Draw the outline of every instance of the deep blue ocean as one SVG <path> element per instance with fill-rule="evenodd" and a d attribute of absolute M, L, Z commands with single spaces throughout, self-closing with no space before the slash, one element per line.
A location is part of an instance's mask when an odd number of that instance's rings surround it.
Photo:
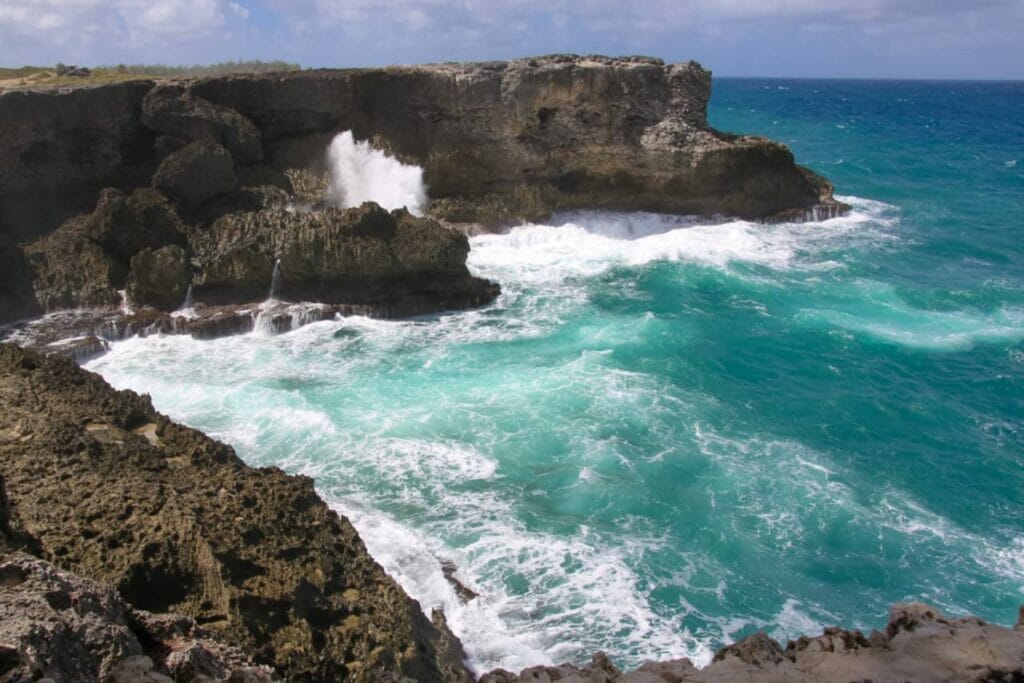
<path fill-rule="evenodd" d="M 722 130 L 762 134 L 789 144 L 798 160 L 830 178 L 854 209 L 848 216 L 815 223 L 763 225 L 739 221 L 703 225 L 687 218 L 582 212 L 472 240 L 471 270 L 502 282 L 501 299 L 485 309 L 400 322 L 353 318 L 314 324 L 280 335 L 261 333 L 210 341 L 165 336 L 125 341 L 88 365 L 115 384 L 151 394 L 157 409 L 233 444 L 245 461 L 313 475 L 324 498 L 353 521 L 373 554 L 426 609 L 442 605 L 478 669 L 586 660 L 600 648 L 621 666 L 686 655 L 706 664 L 715 648 L 762 628 L 781 639 L 835 624 L 868 629 L 883 625 L 892 602 L 923 599 L 952 614 L 970 613 L 1011 625 L 1024 598 L 1024 83 L 726 80 L 715 80 L 709 120 Z M 442 575 L 440 560 L 454 561 L 458 577 L 481 595 L 464 606 Z"/>

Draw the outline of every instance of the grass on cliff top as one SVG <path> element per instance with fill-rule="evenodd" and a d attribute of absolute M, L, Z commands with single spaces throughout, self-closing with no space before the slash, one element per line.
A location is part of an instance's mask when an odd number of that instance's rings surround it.
<path fill-rule="evenodd" d="M 0 89 L 27 87 L 53 87 L 109 83 L 150 78 L 193 78 L 240 74 L 263 73 L 301 70 L 301 65 L 282 61 L 230 61 L 207 65 L 131 65 L 101 66 L 92 68 L 89 76 L 58 76 L 54 67 L 25 66 L 17 68 L 0 67 Z"/>

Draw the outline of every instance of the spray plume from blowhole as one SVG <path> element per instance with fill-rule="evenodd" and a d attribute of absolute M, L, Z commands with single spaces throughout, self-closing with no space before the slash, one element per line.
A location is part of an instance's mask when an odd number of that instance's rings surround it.
<path fill-rule="evenodd" d="M 368 141 L 356 141 L 351 130 L 336 135 L 328 149 L 329 177 L 329 198 L 332 203 L 342 208 L 356 207 L 367 201 L 374 201 L 388 211 L 406 207 L 413 215 L 422 215 L 427 205 L 427 189 L 423 181 L 423 169 L 415 165 L 408 165 L 382 151 L 373 148 Z"/>

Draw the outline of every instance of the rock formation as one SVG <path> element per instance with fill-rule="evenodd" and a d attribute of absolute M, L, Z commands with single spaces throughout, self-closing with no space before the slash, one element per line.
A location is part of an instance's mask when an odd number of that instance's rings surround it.
<path fill-rule="evenodd" d="M 66 571 L 115 588 L 123 601 L 142 611 L 184 614 L 217 639 L 240 649 L 285 677 L 298 680 L 371 680 L 388 672 L 421 680 L 469 680 L 458 642 L 437 614 L 433 622 L 368 555 L 353 527 L 318 499 L 309 478 L 288 476 L 275 468 L 253 469 L 244 465 L 229 447 L 155 413 L 147 397 L 114 390 L 99 377 L 64 359 L 48 358 L 6 344 L 0 347 L 0 472 L 8 501 L 0 526 L 4 539 L 29 537 L 41 558 Z M 41 623 L 62 623 L 73 631 L 74 619 L 113 624 L 117 642 L 96 645 L 88 665 L 107 671 L 115 658 L 97 652 L 116 652 L 118 656 L 134 655 L 123 606 L 110 592 L 88 588 L 99 597 L 95 614 L 52 614 L 35 598 L 15 603 L 14 611 Z M 50 583 L 70 580 L 49 568 L 29 562 L 31 573 Z M 0 649 L 26 633 L 13 624 L 11 634 L 0 630 Z M 13 667 L 25 664 L 8 653 L 3 660 Z"/>
<path fill-rule="evenodd" d="M 408 314 L 434 309 L 464 308 L 489 302 L 497 293 L 495 285 L 470 275 L 465 264 L 470 249 L 466 235 L 446 228 L 433 220 L 414 217 L 402 209 L 391 213 L 370 202 L 356 209 L 326 209 L 309 214 L 279 208 L 225 216 L 217 220 L 207 231 L 197 234 L 192 243 L 197 270 L 193 283 L 195 300 L 213 303 L 233 303 L 265 299 L 270 291 L 276 269 L 279 277 L 272 296 L 296 301 L 374 305 Z"/>
<path fill-rule="evenodd" d="M 1012 682 L 1024 680 L 1024 609 L 1015 630 L 987 623 L 975 617 L 949 619 L 933 608 L 920 603 L 894 605 L 885 632 L 874 631 L 866 637 L 862 632 L 828 627 L 821 636 L 802 636 L 784 647 L 761 632 L 717 651 L 710 666 L 697 670 L 688 659 L 647 663 L 635 671 L 623 673 L 602 654 L 596 655 L 591 663 L 581 668 L 569 665 L 529 668 L 517 675 L 500 669 L 482 676 L 479 683 L 548 683 L 552 681 L 570 683 L 731 683 L 739 680 L 754 683 L 833 683 L 839 681 L 870 681 L 874 683 L 941 682 L 953 683 Z"/>
<path fill-rule="evenodd" d="M 800 218 L 810 211 L 841 212 L 828 181 L 795 164 L 788 148 L 763 138 L 722 133 L 709 128 L 705 115 L 711 87 L 710 74 L 694 62 L 667 66 L 658 59 L 553 56 L 508 62 L 371 69 L 309 71 L 162 82 L 142 81 L 56 90 L 0 92 L 0 322 L 59 308 L 115 305 L 136 253 L 178 243 L 193 263 L 192 237 L 213 226 L 220 237 L 232 230 L 227 225 L 265 225 L 274 219 L 305 235 L 322 232 L 337 216 L 288 217 L 260 212 L 283 208 L 291 199 L 318 213 L 324 209 L 324 153 L 332 136 L 345 129 L 408 162 L 423 166 L 430 196 L 429 216 L 442 221 L 491 227 L 545 216 L 558 209 L 597 208 L 730 216 L 774 220 Z M 333 264 L 327 279 L 347 287 L 317 295 L 324 300 L 360 305 L 412 297 L 419 304 L 386 309 L 418 313 L 487 301 L 496 290 L 452 272 L 447 263 L 416 265 L 425 281 L 410 273 L 370 283 L 360 273 L 377 268 L 379 253 L 371 249 L 368 263 L 358 263 L 350 277 Z M 424 244 L 440 244 L 434 224 L 395 219 L 404 229 L 415 225 Z M 224 286 L 195 282 L 197 289 L 224 294 Z M 148 302 L 165 308 L 169 302 L 150 298 Z"/>
<path fill-rule="evenodd" d="M 0 681 L 27 681 L 45 678 L 56 681 L 111 681 L 115 683 L 158 683 L 195 680 L 203 676 L 214 681 L 269 682 L 277 678 L 269 667 L 256 665 L 237 649 L 215 641 L 190 618 L 177 615 L 157 615 L 134 609 L 111 587 L 62 570 L 43 560 L 18 552 L 0 556 Z"/>

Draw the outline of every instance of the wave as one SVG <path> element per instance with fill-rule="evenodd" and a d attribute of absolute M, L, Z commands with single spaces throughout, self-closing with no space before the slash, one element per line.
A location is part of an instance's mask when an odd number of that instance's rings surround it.
<path fill-rule="evenodd" d="M 555 215 L 551 224 L 528 224 L 513 229 L 506 234 L 482 235 L 472 238 L 468 265 L 482 275 L 533 284 L 563 280 L 570 277 L 592 277 L 614 266 L 637 266 L 659 261 L 682 261 L 723 268 L 735 263 L 757 264 L 774 270 L 803 269 L 830 269 L 839 265 L 828 256 L 835 248 L 894 241 L 897 237 L 887 230 L 897 222 L 895 207 L 879 202 L 844 196 L 855 207 L 849 214 L 819 222 L 768 224 L 737 220 L 702 223 L 696 218 L 643 213 L 583 212 Z"/>
<path fill-rule="evenodd" d="M 1024 340 L 1024 307 L 1004 306 L 986 312 L 968 308 L 959 310 L 931 310 L 909 305 L 891 285 L 869 280 L 852 280 L 845 285 L 856 296 L 846 295 L 843 301 L 821 302 L 826 305 L 803 308 L 798 317 L 811 322 L 820 321 L 827 325 L 906 347 L 928 351 L 959 351 L 968 350 L 981 343 L 1012 343 Z"/>

